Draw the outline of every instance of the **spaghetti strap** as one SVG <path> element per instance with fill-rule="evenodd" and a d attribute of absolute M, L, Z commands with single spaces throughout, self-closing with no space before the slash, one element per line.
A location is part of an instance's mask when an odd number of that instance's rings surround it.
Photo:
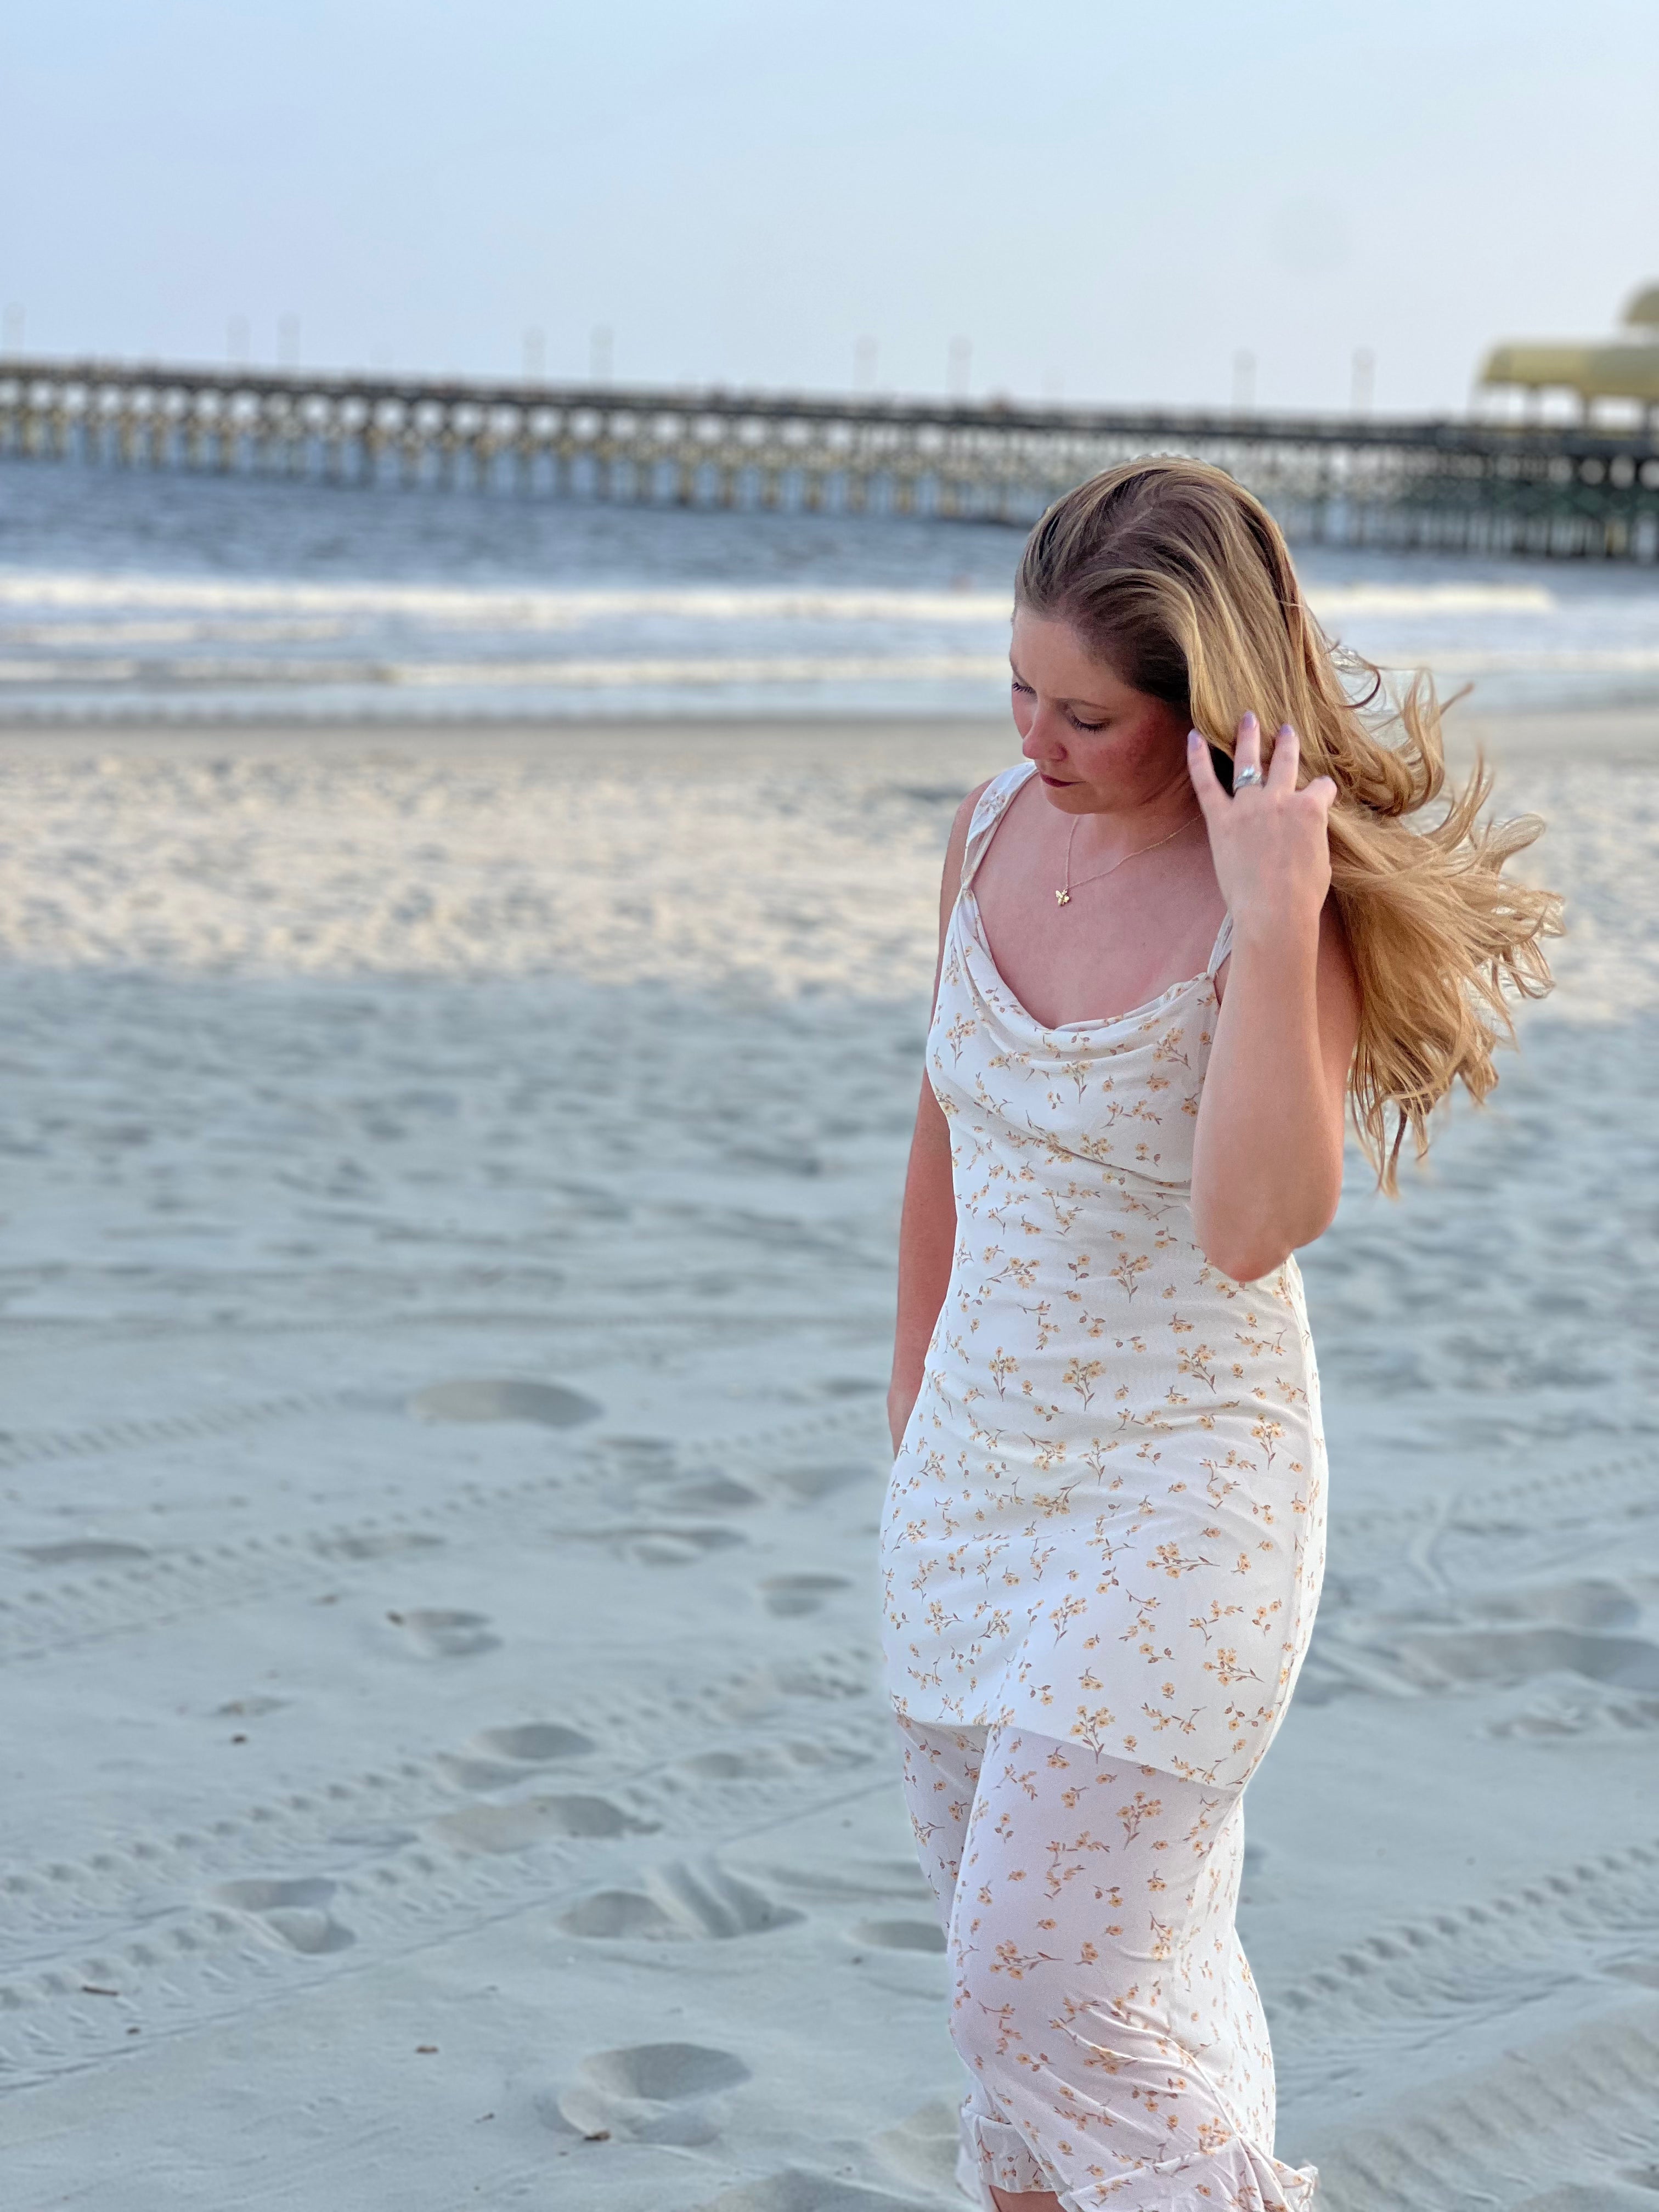
<path fill-rule="evenodd" d="M 992 779 L 981 793 L 969 823 L 957 896 L 969 889 L 996 828 L 1015 794 L 1035 772 L 1035 763 L 1024 760 Z"/>
<path fill-rule="evenodd" d="M 1224 915 L 1205 973 L 1212 981 L 1221 966 L 1231 955 L 1233 929 L 1231 915 L 1230 911 Z"/>

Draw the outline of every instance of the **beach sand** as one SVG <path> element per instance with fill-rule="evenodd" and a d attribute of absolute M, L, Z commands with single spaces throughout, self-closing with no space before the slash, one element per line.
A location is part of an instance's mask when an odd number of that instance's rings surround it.
<path fill-rule="evenodd" d="M 5 957 L 3 1772 L 0 1804 L 0 2165 L 8 2212 L 556 2206 L 576 2212 L 945 2212 L 957 2088 L 940 1939 L 908 1846 L 877 1671 L 874 1561 L 895 1224 L 933 956 L 939 858 L 956 798 L 1016 752 L 989 725 L 0 732 L 0 950 Z M 1281 2155 L 1322 2165 L 1331 2212 L 1635 2212 L 1659 2203 L 1659 1473 L 1652 1317 L 1659 1298 L 1659 720 L 1609 714 L 1481 724 L 1507 811 L 1537 806 L 1553 828 L 1528 865 L 1571 899 L 1556 998 L 1529 1014 L 1491 1108 L 1458 1110 L 1398 1206 L 1376 1199 L 1357 1160 L 1336 1227 L 1305 1259 L 1333 1461 L 1332 1556 L 1320 1631 L 1291 1717 L 1251 1792 L 1244 1930 L 1279 2055 Z"/>

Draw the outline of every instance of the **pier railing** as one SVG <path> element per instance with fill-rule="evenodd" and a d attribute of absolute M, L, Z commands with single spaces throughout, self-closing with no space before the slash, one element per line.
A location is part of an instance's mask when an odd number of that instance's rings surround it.
<path fill-rule="evenodd" d="M 1060 492 L 1113 462 L 1147 453 L 1182 453 L 1217 463 L 1261 495 L 1293 536 L 1330 542 L 1644 561 L 1659 560 L 1659 437 L 1594 426 L 1133 410 L 476 380 L 0 358 L 0 453 L 141 466 L 286 474 L 354 483 L 422 483 L 641 503 L 944 514 L 1026 523 Z"/>

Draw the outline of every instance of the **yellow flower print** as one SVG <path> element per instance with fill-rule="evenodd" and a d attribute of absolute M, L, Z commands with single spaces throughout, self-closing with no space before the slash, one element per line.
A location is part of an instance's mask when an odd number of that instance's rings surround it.
<path fill-rule="evenodd" d="M 1085 1361 L 1074 1358 L 1068 1363 L 1062 1379 L 1064 1386 L 1077 1392 L 1085 1407 L 1093 1403 L 1093 1385 L 1106 1371 L 1104 1363 L 1098 1359 Z"/>
<path fill-rule="evenodd" d="M 959 1243 L 913 1419 L 900 1447 L 881 1538 L 893 1680 L 918 1717 L 977 1727 L 1026 1717 L 1106 1772 L 1141 1747 L 1165 1770 L 1236 1784 L 1247 1777 L 1272 1734 L 1305 1650 L 1322 1562 L 1326 1487 L 1312 1349 L 1294 1265 L 1244 1285 L 1218 1274 L 1196 1243 L 1189 1205 L 1194 1123 L 1214 1034 L 1216 995 L 1206 971 L 1124 1018 L 1045 1033 L 1000 983 L 970 898 L 949 919 L 927 1067 L 950 1131 Z M 1012 789 L 1018 774 L 988 787 L 969 833 L 970 869 Z"/>
<path fill-rule="evenodd" d="M 996 1386 L 999 1397 L 1006 1396 L 1006 1384 L 1018 1370 L 1019 1362 L 1000 1346 L 997 1351 L 986 1364 Z"/>

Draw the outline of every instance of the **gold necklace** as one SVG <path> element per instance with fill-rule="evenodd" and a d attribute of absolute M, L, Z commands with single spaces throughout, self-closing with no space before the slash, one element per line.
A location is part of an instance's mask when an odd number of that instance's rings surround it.
<path fill-rule="evenodd" d="M 1074 888 L 1081 888 L 1113 872 L 1133 858 L 1139 857 L 1171 842 L 1199 817 L 1194 812 L 1164 837 L 1127 854 L 1107 868 L 1079 881 Z M 1062 908 L 1070 902 L 1073 886 L 1070 874 L 1070 864 L 1078 818 L 1073 817 L 1067 841 L 1063 884 L 1054 892 L 1057 906 Z"/>

